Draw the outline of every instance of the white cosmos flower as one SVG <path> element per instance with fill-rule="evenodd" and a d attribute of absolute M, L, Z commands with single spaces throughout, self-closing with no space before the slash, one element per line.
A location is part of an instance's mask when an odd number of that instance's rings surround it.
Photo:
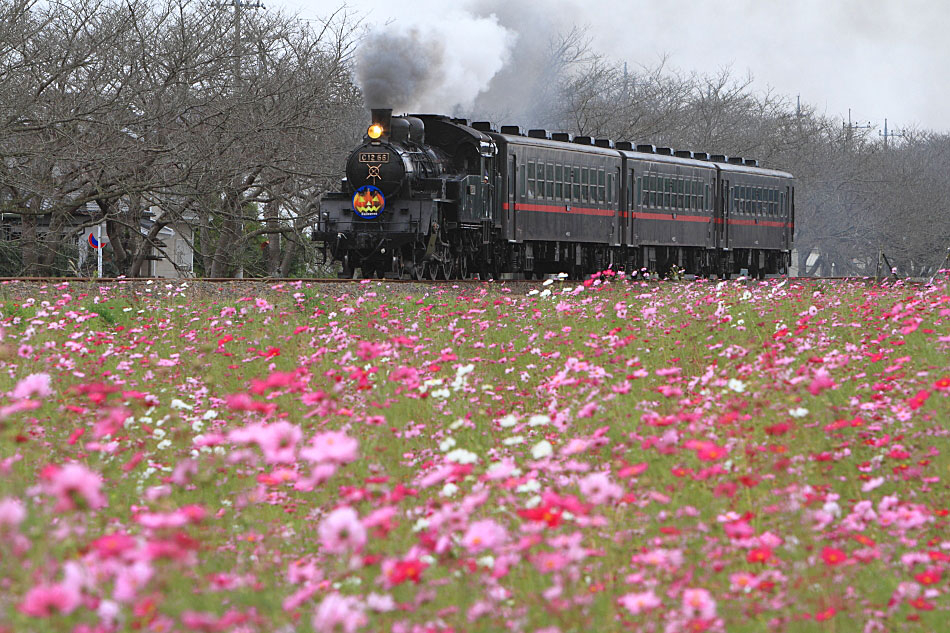
<path fill-rule="evenodd" d="M 548 424 L 551 420 L 549 416 L 541 414 L 542 415 L 534 415 L 530 417 L 528 422 L 529 426 L 538 426 Z"/>
<path fill-rule="evenodd" d="M 179 399 L 173 399 L 170 404 L 171 408 L 175 409 L 186 410 L 192 410 L 194 407 L 185 403 L 185 402 Z"/>
<path fill-rule="evenodd" d="M 499 425 L 505 428 L 513 426 L 517 423 L 518 419 L 513 415 L 509 414 L 498 420 Z"/>
<path fill-rule="evenodd" d="M 440 451 L 447 451 L 455 446 L 456 442 L 454 438 L 448 437 L 443 440 L 439 445 Z"/>
<path fill-rule="evenodd" d="M 540 459 L 551 456 L 553 452 L 553 447 L 547 440 L 543 440 L 536 444 L 532 449 L 532 456 L 536 459 Z"/>
<path fill-rule="evenodd" d="M 446 483 L 440 492 L 440 496 L 446 497 L 453 496 L 458 490 L 458 486 L 453 483 Z"/>
<path fill-rule="evenodd" d="M 525 438 L 519 435 L 504 439 L 503 444 L 507 446 L 511 446 L 523 443 Z"/>
<path fill-rule="evenodd" d="M 738 393 L 742 393 L 746 390 L 746 386 L 744 382 L 740 380 L 732 378 L 728 382 L 728 387 L 729 389 Z"/>
<path fill-rule="evenodd" d="M 802 418 L 809 414 L 809 410 L 803 407 L 798 407 L 793 409 L 789 410 L 789 415 L 795 418 Z"/>
<path fill-rule="evenodd" d="M 527 492 L 535 492 L 539 491 L 541 487 L 539 482 L 535 479 L 531 479 L 516 488 L 516 491 L 520 493 Z"/>
<path fill-rule="evenodd" d="M 479 462 L 477 454 L 462 448 L 456 448 L 445 455 L 447 460 L 461 464 L 471 464 Z"/>

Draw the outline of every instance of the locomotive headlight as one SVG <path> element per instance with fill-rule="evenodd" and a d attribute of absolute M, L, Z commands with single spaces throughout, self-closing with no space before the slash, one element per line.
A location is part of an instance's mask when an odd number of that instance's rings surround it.
<path fill-rule="evenodd" d="M 371 139 L 379 139 L 383 132 L 383 127 L 377 123 L 375 123 L 368 127 L 367 134 Z"/>

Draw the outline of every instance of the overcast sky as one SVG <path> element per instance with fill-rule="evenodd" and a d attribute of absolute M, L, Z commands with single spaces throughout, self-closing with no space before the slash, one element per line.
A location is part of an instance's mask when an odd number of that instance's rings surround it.
<path fill-rule="evenodd" d="M 910 127 L 950 132 L 950 1 L 937 0 L 579 0 L 348 0 L 349 11 L 369 24 L 390 24 L 389 29 L 417 26 L 427 33 L 443 34 L 447 50 L 465 58 L 480 57 L 478 49 L 465 44 L 467 31 L 493 42 L 508 41 L 513 51 L 516 39 L 530 37 L 529 29 L 541 32 L 567 28 L 575 24 L 589 27 L 595 50 L 615 59 L 652 67 L 665 53 L 668 65 L 687 72 L 713 73 L 728 65 L 738 77 L 751 72 L 758 90 L 771 89 L 814 106 L 820 113 L 847 118 L 850 107 L 852 120 L 883 128 L 885 116 L 891 129 Z M 335 0 L 270 0 L 269 8 L 282 8 L 308 19 L 326 16 L 343 4 Z M 498 37 L 486 32 L 485 26 L 495 27 Z"/>

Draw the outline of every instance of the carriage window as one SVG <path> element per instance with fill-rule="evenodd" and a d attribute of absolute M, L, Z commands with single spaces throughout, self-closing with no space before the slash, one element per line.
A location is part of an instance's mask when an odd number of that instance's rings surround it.
<path fill-rule="evenodd" d="M 575 201 L 579 201 L 581 196 L 580 179 L 580 167 L 572 167 L 572 199 Z"/>
<path fill-rule="evenodd" d="M 710 208 L 710 204 L 709 185 L 705 183 L 705 194 L 704 198 L 705 204 L 704 209 L 708 210 Z"/>
<path fill-rule="evenodd" d="M 536 174 L 535 169 L 535 163 L 530 161 L 527 165 L 527 196 L 533 198 L 535 194 L 535 178 Z"/>
<path fill-rule="evenodd" d="M 781 216 L 784 217 L 785 215 L 785 193 L 780 191 L 779 198 L 780 199 L 779 206 L 779 211 Z"/>
<path fill-rule="evenodd" d="M 614 188 L 615 178 L 613 173 L 609 173 L 607 176 L 607 182 L 606 199 L 608 203 L 612 203 L 614 198 L 613 191 L 614 193 Z"/>
<path fill-rule="evenodd" d="M 523 163 L 520 167 L 520 195 L 523 199 L 526 194 L 526 183 L 525 166 Z"/>
<path fill-rule="evenodd" d="M 586 168 L 581 168 L 581 201 L 586 203 L 589 199 L 589 169 L 585 167 Z"/>
<path fill-rule="evenodd" d="M 558 164 L 555 167 L 555 198 L 559 200 L 563 198 L 563 169 L 562 165 Z"/>
<path fill-rule="evenodd" d="M 606 198 L 606 172 L 602 169 L 598 171 L 598 202 L 603 203 Z"/>
<path fill-rule="evenodd" d="M 553 198 L 554 194 L 554 164 L 546 164 L 545 185 L 545 196 L 549 199 Z"/>
<path fill-rule="evenodd" d="M 643 179 L 644 178 L 640 177 L 636 179 L 636 206 L 639 207 L 642 205 L 643 183 Z"/>

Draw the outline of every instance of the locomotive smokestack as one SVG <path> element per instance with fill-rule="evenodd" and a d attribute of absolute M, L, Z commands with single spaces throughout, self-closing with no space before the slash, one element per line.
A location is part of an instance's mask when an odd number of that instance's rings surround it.
<path fill-rule="evenodd" d="M 371 131 L 374 126 L 379 126 L 382 135 L 388 135 L 391 129 L 392 109 L 390 108 L 375 108 L 371 109 L 372 121 Z M 377 136 L 373 138 L 378 138 L 378 134 Z"/>

